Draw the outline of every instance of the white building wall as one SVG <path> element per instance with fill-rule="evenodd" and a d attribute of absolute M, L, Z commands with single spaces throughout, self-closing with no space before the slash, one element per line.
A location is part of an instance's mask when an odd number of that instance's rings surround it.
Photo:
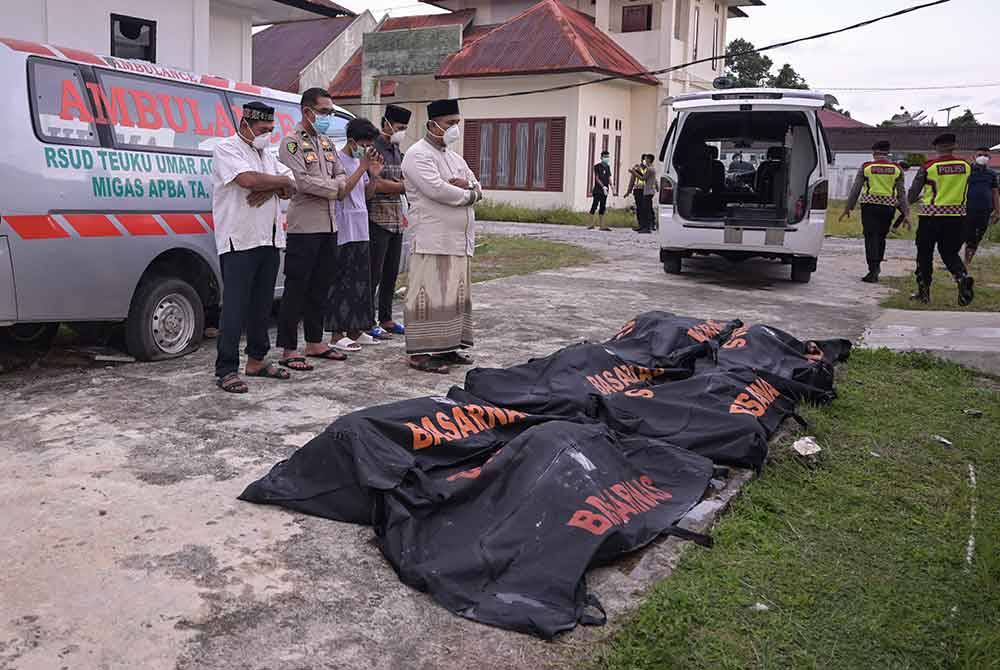
<path fill-rule="evenodd" d="M 299 78 L 299 93 L 311 87 L 327 88 L 332 80 L 362 44 L 362 38 L 364 33 L 373 31 L 377 23 L 370 11 L 365 11 L 352 22 L 350 26 L 342 32 L 309 64 L 304 68 Z"/>
<path fill-rule="evenodd" d="M 581 164 L 586 162 L 586 144 L 580 144 L 580 92 L 592 86 L 542 94 L 523 96 L 514 99 L 466 100 L 461 102 L 462 117 L 473 119 L 551 117 L 566 117 L 566 133 L 562 192 L 490 190 L 485 191 L 485 197 L 492 200 L 541 208 L 567 206 L 580 209 L 583 205 L 585 187 L 580 180 L 586 178 Z M 541 86 L 553 86 L 580 81 L 576 74 L 538 77 L 506 77 L 453 80 L 453 95 L 457 84 L 457 94 L 463 96 L 503 93 Z"/>
<path fill-rule="evenodd" d="M 110 14 L 114 13 L 156 22 L 156 60 L 158 64 L 201 73 L 211 73 L 242 81 L 251 81 L 251 26 L 246 10 L 215 0 L 86 0 L 30 0 L 21 2 L 4 2 L 1 35 L 65 46 L 105 55 L 111 54 Z"/>

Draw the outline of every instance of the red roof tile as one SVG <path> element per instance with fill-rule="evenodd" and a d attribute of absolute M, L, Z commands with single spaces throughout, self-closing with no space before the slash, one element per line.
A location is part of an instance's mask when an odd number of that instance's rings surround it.
<path fill-rule="evenodd" d="M 354 21 L 353 17 L 331 18 L 276 24 L 253 35 L 253 83 L 271 88 L 297 93 L 299 89 L 299 73 Z"/>
<path fill-rule="evenodd" d="M 871 126 L 835 111 L 826 109 L 820 109 L 818 113 L 820 120 L 825 128 L 850 128 L 871 127 Z"/>
<path fill-rule="evenodd" d="M 542 74 L 585 71 L 621 75 L 642 83 L 657 84 L 657 79 L 643 73 L 646 69 L 611 38 L 592 23 L 592 18 L 555 0 L 543 0 L 471 43 L 445 61 L 437 76 L 441 79 L 522 74 Z"/>
<path fill-rule="evenodd" d="M 463 25 L 463 38 L 467 32 L 474 32 L 476 28 L 470 26 L 475 14 L 474 8 L 442 14 L 392 17 L 386 19 L 380 27 L 379 31 L 397 30 L 454 25 Z M 334 99 L 360 98 L 362 56 L 360 47 L 341 69 L 327 88 Z M 394 96 L 397 85 L 396 81 L 386 80 L 381 83 L 381 96 Z"/>

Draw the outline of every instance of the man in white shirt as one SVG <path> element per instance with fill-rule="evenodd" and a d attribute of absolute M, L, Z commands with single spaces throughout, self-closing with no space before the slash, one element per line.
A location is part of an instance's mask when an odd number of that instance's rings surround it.
<path fill-rule="evenodd" d="M 274 124 L 274 109 L 260 102 L 245 104 L 237 133 L 219 142 L 213 150 L 213 214 L 217 247 L 223 279 L 223 302 L 215 372 L 218 386 L 230 393 L 247 393 L 248 387 L 239 377 L 239 342 L 244 329 L 247 335 L 245 375 L 277 379 L 289 379 L 289 372 L 265 361 L 270 345 L 268 322 L 280 260 L 279 250 L 285 246 L 285 232 L 280 220 L 279 198 L 289 198 L 295 191 L 290 171 L 279 163 L 274 152 L 269 150 Z"/>
<path fill-rule="evenodd" d="M 408 217 L 413 238 L 405 306 L 406 348 L 411 367 L 426 372 L 447 373 L 449 364 L 468 365 L 474 361 L 459 351 L 473 347 L 471 287 L 471 260 L 475 244 L 473 205 L 482 198 L 481 187 L 462 156 L 449 148 L 461 136 L 458 125 L 461 119 L 457 100 L 438 100 L 428 105 L 428 120 L 425 136 L 407 151 L 401 164 L 409 206 Z"/>

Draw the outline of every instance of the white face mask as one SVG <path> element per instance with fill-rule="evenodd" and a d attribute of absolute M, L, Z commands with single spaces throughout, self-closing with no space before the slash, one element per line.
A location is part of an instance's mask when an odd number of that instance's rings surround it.
<path fill-rule="evenodd" d="M 979 166 L 984 166 L 988 165 L 989 161 L 990 160 L 988 156 L 978 155 L 980 156 L 976 156 L 975 161 Z"/>
<path fill-rule="evenodd" d="M 395 132 L 390 135 L 390 142 L 393 144 L 401 144 L 405 137 L 407 131 L 401 130 Z"/>
<path fill-rule="evenodd" d="M 460 130 L 457 124 L 452 126 L 445 130 L 434 120 L 434 125 L 438 127 L 438 129 L 443 131 L 443 135 L 441 137 L 442 141 L 447 145 L 452 144 L 458 140 L 460 136 Z"/>
<path fill-rule="evenodd" d="M 269 147 L 271 143 L 271 137 L 272 133 L 270 132 L 257 136 L 253 136 L 252 145 L 259 150 L 263 150 Z M 247 125 L 248 130 L 252 136 L 253 134 L 252 130 L 248 123 Z"/>

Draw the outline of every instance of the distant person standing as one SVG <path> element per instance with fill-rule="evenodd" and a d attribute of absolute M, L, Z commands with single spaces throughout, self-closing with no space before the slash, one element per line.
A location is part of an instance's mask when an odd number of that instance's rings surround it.
<path fill-rule="evenodd" d="M 448 373 L 450 364 L 467 365 L 473 363 L 472 358 L 460 352 L 473 346 L 471 283 L 471 261 L 475 247 L 475 203 L 482 199 L 481 187 L 462 155 L 451 149 L 461 136 L 458 100 L 446 99 L 429 103 L 425 137 L 410 147 L 403 158 L 402 170 L 410 206 L 409 217 L 413 238 L 405 306 L 406 348 L 410 366 L 418 370 L 436 373 Z"/>
<path fill-rule="evenodd" d="M 603 232 L 612 230 L 605 225 L 605 215 L 611 180 L 610 155 L 609 151 L 602 151 L 601 156 L 601 161 L 593 166 L 594 184 L 592 188 L 592 204 L 590 210 L 590 214 L 592 218 L 591 224 L 588 229 L 593 229 L 598 226 Z"/>
<path fill-rule="evenodd" d="M 967 195 L 971 166 L 966 161 L 955 156 L 956 136 L 952 133 L 943 133 L 932 142 L 937 156 L 922 166 L 911 185 L 908 196 L 909 203 L 921 202 L 919 222 L 916 235 L 917 261 L 916 277 L 918 290 L 911 298 L 923 303 L 929 303 L 933 268 L 933 253 L 936 246 L 942 260 L 955 279 L 958 287 L 958 304 L 964 306 L 970 304 L 974 296 L 974 283 L 959 255 L 964 235 L 964 221 L 967 211 Z"/>
<path fill-rule="evenodd" d="M 886 240 L 892 226 L 897 207 L 903 215 L 906 228 L 910 227 L 903 172 L 899 165 L 889 160 L 890 145 L 889 141 L 879 141 L 872 146 L 873 160 L 863 164 L 858 171 L 849 194 L 847 204 L 840 218 L 841 221 L 848 219 L 857 204 L 861 202 L 861 215 L 868 272 L 861 280 L 868 283 L 878 283 L 881 265 L 884 259 Z"/>
<path fill-rule="evenodd" d="M 377 308 L 377 325 L 368 333 L 374 337 L 386 337 L 392 334 L 405 334 L 404 325 L 393 320 L 392 310 L 402 251 L 404 220 L 402 199 L 405 194 L 405 185 L 401 171 L 402 154 L 400 146 L 404 139 L 411 116 L 409 109 L 389 104 L 386 108 L 379 137 L 375 139 L 374 146 L 380 153 L 384 164 L 381 174 L 375 180 L 375 194 L 368 204 L 371 259 L 371 288 Z"/>
<path fill-rule="evenodd" d="M 218 386 L 229 393 L 246 393 L 249 389 L 238 373 L 240 340 L 245 329 L 247 337 L 245 375 L 286 380 L 291 376 L 288 371 L 265 361 L 270 345 L 268 325 L 280 259 L 279 250 L 285 246 L 285 232 L 280 220 L 279 198 L 290 198 L 296 189 L 289 172 L 269 149 L 274 125 L 274 108 L 255 101 L 244 104 L 237 134 L 220 141 L 213 150 L 212 180 L 213 184 L 212 212 L 215 225 L 215 236 L 223 280 L 223 300 L 215 370 Z"/>
<path fill-rule="evenodd" d="M 995 224 L 1000 217 L 1000 189 L 998 189 L 998 175 L 988 167 L 990 159 L 990 149 L 983 147 L 977 149 L 969 180 L 968 201 L 965 236 L 965 264 L 970 264 L 989 226 Z"/>
<path fill-rule="evenodd" d="M 655 157 L 651 154 L 643 154 L 641 160 L 629 170 L 630 178 L 628 191 L 632 193 L 635 203 L 638 226 L 634 230 L 639 233 L 651 233 L 653 225 L 652 204 L 652 194 L 656 192 L 654 186 L 651 191 L 649 184 L 651 179 L 654 183 L 656 179 L 655 169 L 651 167 Z"/>

